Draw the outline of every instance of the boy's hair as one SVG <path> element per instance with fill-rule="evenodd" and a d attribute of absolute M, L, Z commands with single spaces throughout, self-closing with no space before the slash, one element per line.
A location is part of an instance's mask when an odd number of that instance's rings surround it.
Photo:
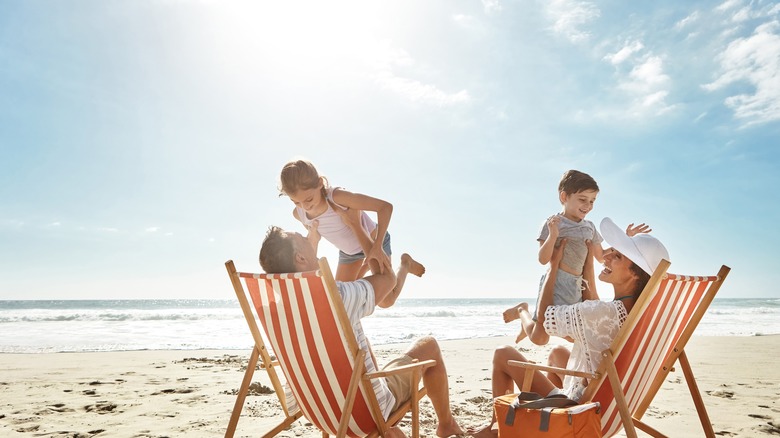
<path fill-rule="evenodd" d="M 268 231 L 262 244 L 259 255 L 259 262 L 263 270 L 267 273 L 286 273 L 295 272 L 294 258 L 295 250 L 292 239 L 288 239 L 285 231 L 279 227 L 275 226 L 271 226 Z"/>
<path fill-rule="evenodd" d="M 593 190 L 598 192 L 599 188 L 595 180 L 588 174 L 575 170 L 568 170 L 563 175 L 559 183 L 558 189 L 559 193 L 564 192 L 568 195 L 575 194 L 587 190 Z"/>
<path fill-rule="evenodd" d="M 282 168 L 280 179 L 280 196 L 293 194 L 300 190 L 307 190 L 317 187 L 322 179 L 324 190 L 327 185 L 327 180 L 323 177 L 321 178 L 313 164 L 305 160 L 297 160 L 289 162 Z"/>

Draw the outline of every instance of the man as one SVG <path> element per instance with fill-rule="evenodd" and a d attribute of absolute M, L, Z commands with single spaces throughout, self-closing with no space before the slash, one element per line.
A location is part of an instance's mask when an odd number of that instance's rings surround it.
<path fill-rule="evenodd" d="M 392 296 L 396 281 L 395 274 L 392 269 L 375 269 L 374 274 L 353 282 L 336 282 L 360 348 L 366 351 L 366 372 L 373 372 L 378 369 L 371 351 L 370 344 L 363 331 L 360 319 L 373 313 L 376 304 L 389 299 L 393 301 L 397 298 Z M 420 361 L 431 359 L 436 360 L 436 365 L 427 368 L 421 376 L 438 419 L 437 436 L 445 437 L 464 433 L 453 417 L 449 402 L 448 377 L 438 344 L 433 337 L 424 337 L 415 341 L 404 355 L 389 362 L 383 369 L 388 369 L 410 364 L 416 359 Z M 278 227 L 271 227 L 263 242 L 260 253 L 260 263 L 265 273 L 280 273 L 309 271 L 318 269 L 318 260 L 314 248 L 305 237 L 298 233 L 285 231 Z M 412 396 L 407 376 L 392 376 L 385 378 L 373 379 L 372 383 L 384 418 Z M 404 436 L 400 429 L 393 427 L 389 436 Z"/>

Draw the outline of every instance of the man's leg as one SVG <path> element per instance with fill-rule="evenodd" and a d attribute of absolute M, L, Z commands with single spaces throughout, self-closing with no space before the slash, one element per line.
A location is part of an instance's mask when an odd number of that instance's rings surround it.
<path fill-rule="evenodd" d="M 435 410 L 439 423 L 436 434 L 441 437 L 463 434 L 464 432 L 457 423 L 452 414 L 450 404 L 448 378 L 447 373 L 437 341 L 432 337 L 424 337 L 416 340 L 405 354 L 420 361 L 432 359 L 436 361 L 436 365 L 426 369 L 422 375 L 423 383 L 427 390 L 427 394 Z"/>

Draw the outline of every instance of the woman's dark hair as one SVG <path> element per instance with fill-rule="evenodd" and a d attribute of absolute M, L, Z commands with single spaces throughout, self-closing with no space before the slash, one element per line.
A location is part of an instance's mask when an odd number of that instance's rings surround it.
<path fill-rule="evenodd" d="M 629 269 L 637 278 L 637 279 L 633 293 L 634 298 L 637 299 L 649 281 L 650 275 L 637 265 L 633 261 Z"/>

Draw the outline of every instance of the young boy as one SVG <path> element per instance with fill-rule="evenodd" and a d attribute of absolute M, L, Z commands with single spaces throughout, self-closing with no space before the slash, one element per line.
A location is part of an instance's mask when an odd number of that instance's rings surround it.
<path fill-rule="evenodd" d="M 562 212 L 554 215 L 547 219 L 537 239 L 540 244 L 538 259 L 543 266 L 549 263 L 554 248 L 562 238 L 567 238 L 567 244 L 557 273 L 554 291 L 554 305 L 573 304 L 583 300 L 583 269 L 588 253 L 587 241 L 592 242 L 592 254 L 599 263 L 603 262 L 602 238 L 593 223 L 585 218 L 592 209 L 599 191 L 598 185 L 592 177 L 585 173 L 575 170 L 569 170 L 563 174 L 558 186 L 559 200 L 563 207 Z M 505 323 L 520 318 L 522 322 L 522 328 L 516 340 L 518 342 L 527 336 L 537 345 L 545 345 L 549 338 L 543 328 L 536 325 L 537 316 L 522 318 L 522 310 L 528 311 L 527 303 L 522 303 L 504 311 Z M 587 299 L 598 298 L 593 284 L 589 286 Z M 547 274 L 540 279 L 539 295 Z"/>

